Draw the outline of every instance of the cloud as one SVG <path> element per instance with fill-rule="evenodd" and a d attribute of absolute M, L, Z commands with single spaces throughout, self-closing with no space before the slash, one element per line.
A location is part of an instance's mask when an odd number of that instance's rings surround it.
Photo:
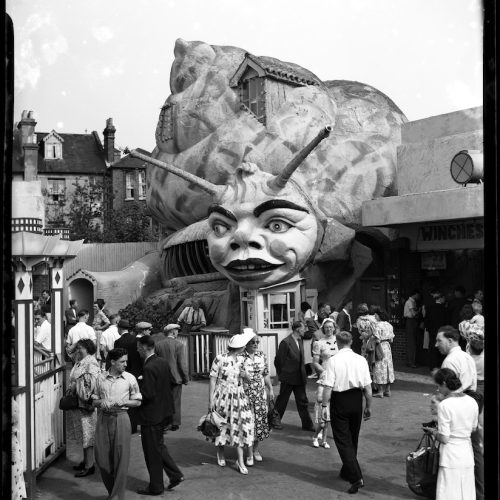
<path fill-rule="evenodd" d="M 49 14 L 33 14 L 20 26 L 17 37 L 15 37 L 16 64 L 15 79 L 15 86 L 17 90 L 21 90 L 28 86 L 35 88 L 46 65 L 53 65 L 61 55 L 68 51 L 68 44 L 66 39 L 61 33 Z"/>
<path fill-rule="evenodd" d="M 68 44 L 66 40 L 62 35 L 59 35 L 53 40 L 42 44 L 41 49 L 42 55 L 45 61 L 49 64 L 54 64 L 57 60 L 59 55 L 66 53 L 68 49 Z"/>
<path fill-rule="evenodd" d="M 95 27 L 92 29 L 92 33 L 95 39 L 101 43 L 105 43 L 112 39 L 114 35 L 110 28 L 106 26 L 98 26 L 100 27 Z"/>

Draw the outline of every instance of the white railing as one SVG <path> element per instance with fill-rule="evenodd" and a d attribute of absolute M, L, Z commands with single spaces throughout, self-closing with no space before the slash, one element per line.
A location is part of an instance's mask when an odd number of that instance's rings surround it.
<path fill-rule="evenodd" d="M 190 376 L 194 377 L 205 376 L 209 374 L 212 363 L 216 356 L 227 351 L 229 341 L 231 337 L 227 330 L 220 328 L 207 328 L 199 332 L 193 332 L 189 334 L 179 334 L 178 339 L 182 342 L 188 362 Z M 268 361 L 270 374 L 273 377 L 277 374 L 274 366 L 274 361 L 277 351 L 278 337 L 276 333 L 263 333 L 259 335 L 261 341 L 260 348 L 266 356 Z"/>
<path fill-rule="evenodd" d="M 63 371 L 50 371 L 47 376 L 37 377 L 34 388 L 35 422 L 35 440 L 33 452 L 35 456 L 35 466 L 37 470 L 60 449 L 64 444 L 63 419 L 63 413 L 58 407 L 59 401 L 63 394 Z"/>

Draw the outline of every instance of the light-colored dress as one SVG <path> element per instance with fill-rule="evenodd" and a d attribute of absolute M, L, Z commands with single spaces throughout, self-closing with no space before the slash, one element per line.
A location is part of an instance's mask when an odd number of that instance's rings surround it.
<path fill-rule="evenodd" d="M 462 393 L 453 393 L 438 404 L 438 431 L 449 438 L 448 443 L 440 445 L 440 457 L 436 493 L 436 500 L 476 500 L 474 472 L 474 456 L 470 437 L 473 430 L 478 426 L 478 406 L 474 399 Z"/>
<path fill-rule="evenodd" d="M 380 361 L 375 358 L 372 375 L 373 383 L 376 384 L 392 384 L 395 379 L 393 365 L 392 354 L 390 344 L 394 338 L 393 326 L 388 321 L 380 321 L 377 322 L 373 331 L 373 336 L 378 340 L 383 352 L 383 357 Z"/>
<path fill-rule="evenodd" d="M 249 401 L 244 389 L 240 374 L 242 367 L 242 357 L 235 358 L 227 352 L 217 356 L 213 362 L 210 373 L 210 377 L 216 377 L 216 383 L 213 401 L 213 409 L 228 422 L 221 427 L 221 435 L 214 440 L 216 446 L 228 445 L 241 447 L 253 445 L 255 435 L 254 431 L 255 427 L 253 415 Z"/>
<path fill-rule="evenodd" d="M 95 409 L 90 409 L 90 405 L 86 405 L 85 402 L 79 400 L 79 407 L 78 409 L 65 412 L 67 419 L 67 426 L 68 436 L 73 439 L 82 444 L 84 449 L 95 445 L 95 433 L 97 417 Z M 73 366 L 70 374 L 69 381 L 70 385 L 76 384 L 77 379 L 85 373 L 90 373 L 96 380 L 101 372 L 98 361 L 93 355 L 88 355 Z"/>
<path fill-rule="evenodd" d="M 249 400 L 250 406 L 253 413 L 255 424 L 255 441 L 261 441 L 269 437 L 270 431 L 267 414 L 268 414 L 268 409 L 264 379 L 269 373 L 268 363 L 265 354 L 261 351 L 255 351 L 253 360 L 246 351 L 242 354 L 244 370 L 249 377 L 249 381 L 243 379 L 243 386 L 246 394 Z"/>

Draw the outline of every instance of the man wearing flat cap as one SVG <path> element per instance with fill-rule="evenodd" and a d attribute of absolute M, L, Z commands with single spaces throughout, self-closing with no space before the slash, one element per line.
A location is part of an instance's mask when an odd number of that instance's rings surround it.
<path fill-rule="evenodd" d="M 152 324 L 144 321 L 140 321 L 142 322 L 137 323 L 135 327 L 136 332 L 136 338 L 139 338 L 145 335 L 151 335 L 152 329 Z"/>
<path fill-rule="evenodd" d="M 133 375 L 137 380 L 142 374 L 142 366 L 143 364 L 137 348 L 137 340 L 135 334 L 131 331 L 132 329 L 128 320 L 120 319 L 117 326 L 120 337 L 114 342 L 114 348 L 122 348 L 126 350 L 128 358 L 127 363 L 127 371 Z M 136 408 L 130 408 L 128 412 L 130 418 L 132 431 L 133 434 L 137 432 L 137 427 Z"/>
<path fill-rule="evenodd" d="M 177 431 L 181 423 L 181 407 L 182 385 L 187 385 L 189 378 L 185 352 L 183 344 L 177 338 L 181 326 L 177 324 L 168 324 L 164 329 L 164 333 L 168 336 L 163 340 L 157 342 L 155 346 L 155 353 L 159 356 L 167 360 L 172 377 L 172 391 L 174 402 L 174 413 L 170 430 Z"/>

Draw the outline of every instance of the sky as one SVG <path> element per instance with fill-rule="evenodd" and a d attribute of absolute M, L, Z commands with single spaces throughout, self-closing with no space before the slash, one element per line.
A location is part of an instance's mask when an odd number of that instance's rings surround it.
<path fill-rule="evenodd" d="M 98 131 L 101 137 L 107 118 L 112 117 L 116 128 L 115 143 L 117 147 L 142 148 L 151 152 L 155 146 L 155 130 L 160 110 L 170 93 L 169 79 L 175 41 L 179 38 L 203 41 L 212 45 L 229 45 L 239 47 L 257 56 L 269 56 L 302 65 L 323 80 L 352 80 L 372 85 L 394 101 L 410 121 L 482 105 L 482 7 L 479 0 L 146 0 L 6 0 L 6 11 L 14 22 L 15 52 L 15 83 L 14 122 L 19 121 L 23 110 L 34 110 L 38 132 L 80 133 Z"/>

